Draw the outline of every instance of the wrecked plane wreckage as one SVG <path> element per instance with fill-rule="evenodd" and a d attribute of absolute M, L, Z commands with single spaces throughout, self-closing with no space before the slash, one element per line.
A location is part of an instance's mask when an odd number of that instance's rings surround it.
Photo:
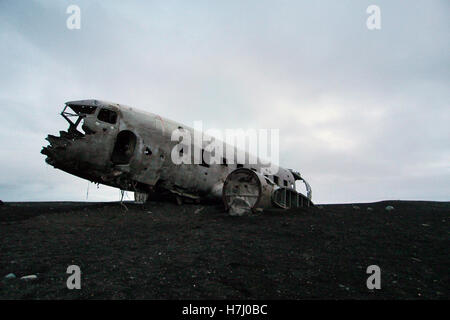
<path fill-rule="evenodd" d="M 154 197 L 174 196 L 179 204 L 188 199 L 197 202 L 208 199 L 223 202 L 227 211 L 234 216 L 257 211 L 272 207 L 282 208 L 303 207 L 311 206 L 311 188 L 297 171 L 278 167 L 278 173 L 269 175 L 264 170 L 264 166 L 258 164 L 246 165 L 233 160 L 223 158 L 223 163 L 219 164 L 205 162 L 208 155 L 204 145 L 201 146 L 201 161 L 197 164 L 175 164 L 171 159 L 171 152 L 178 142 L 171 139 L 172 132 L 177 129 L 186 130 L 190 133 L 194 133 L 194 129 L 154 114 L 141 111 L 124 105 L 97 100 L 67 101 L 61 114 L 69 123 L 68 131 L 60 131 L 60 136 L 49 135 L 46 139 L 50 144 L 42 149 L 41 153 L 47 156 L 46 162 L 56 168 L 98 184 L 103 184 L 135 193 L 135 202 L 144 202 Z M 297 191 L 294 183 L 298 180 L 303 181 L 306 187 L 307 196 Z"/>

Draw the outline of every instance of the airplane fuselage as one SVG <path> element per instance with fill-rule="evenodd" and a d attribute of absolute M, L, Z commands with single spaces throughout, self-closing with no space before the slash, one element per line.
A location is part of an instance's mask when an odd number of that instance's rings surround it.
<path fill-rule="evenodd" d="M 178 129 L 184 130 L 193 135 L 197 133 L 192 128 L 152 113 L 146 112 L 124 105 L 96 100 L 69 101 L 61 114 L 70 124 L 68 131 L 60 131 L 60 137 L 49 135 L 47 139 L 51 144 L 43 148 L 42 153 L 47 155 L 46 161 L 54 167 L 88 180 L 129 191 L 148 193 L 156 190 L 163 190 L 195 199 L 207 198 L 222 199 L 222 186 L 226 178 L 236 168 L 247 168 L 263 174 L 266 166 L 259 163 L 253 164 L 237 163 L 237 159 L 224 159 L 223 163 L 175 164 L 171 159 L 171 154 L 180 142 L 172 140 L 172 133 Z M 295 188 L 295 178 L 292 171 L 279 167 L 278 172 L 272 176 L 264 175 L 281 187 Z M 202 145 L 195 146 L 202 150 L 202 156 L 205 156 L 205 145 L 201 141 Z M 235 149 L 237 154 L 240 150 Z"/>

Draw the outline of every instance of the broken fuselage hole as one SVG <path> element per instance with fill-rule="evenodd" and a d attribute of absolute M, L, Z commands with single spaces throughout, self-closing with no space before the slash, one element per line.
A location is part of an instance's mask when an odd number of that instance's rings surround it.
<path fill-rule="evenodd" d="M 136 145 L 137 140 L 136 136 L 133 132 L 126 130 L 120 132 L 117 136 L 116 141 L 112 155 L 111 161 L 115 164 L 128 164 L 133 156 Z"/>

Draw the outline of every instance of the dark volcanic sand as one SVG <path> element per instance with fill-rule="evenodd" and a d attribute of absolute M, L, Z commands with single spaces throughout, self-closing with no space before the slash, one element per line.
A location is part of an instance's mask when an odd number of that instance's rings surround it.
<path fill-rule="evenodd" d="M 6 203 L 0 206 L 0 299 L 7 299 L 224 299 L 450 299 L 449 221 L 450 202 L 385 201 L 371 204 L 358 204 L 359 210 L 349 205 L 326 205 L 306 210 L 270 211 L 258 216 L 244 217 L 231 217 L 224 213 L 221 206 L 201 205 L 178 205 L 154 201 L 143 206 L 127 202 L 128 212 L 119 203 Z M 81 290 L 68 290 L 66 286 L 66 268 L 73 264 L 80 266 L 82 273 Z M 369 290 L 366 286 L 366 267 L 374 264 L 381 268 L 381 290 Z M 18 278 L 35 273 L 39 279 L 26 281 Z M 4 279 L 7 273 L 15 273 L 17 279 Z M 384 209 L 389 204 L 396 209 L 389 212 Z M 375 210 L 367 211 L 368 205 Z"/>

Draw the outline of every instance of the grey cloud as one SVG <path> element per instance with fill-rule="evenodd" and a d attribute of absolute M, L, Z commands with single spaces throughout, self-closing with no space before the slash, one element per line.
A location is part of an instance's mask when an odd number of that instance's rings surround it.
<path fill-rule="evenodd" d="M 190 125 L 196 120 L 203 120 L 206 128 L 281 128 L 281 165 L 301 170 L 313 185 L 315 202 L 372 201 L 390 198 L 449 200 L 445 191 L 450 188 L 449 71 L 449 41 L 450 23 L 446 15 L 450 6 L 447 1 L 376 1 L 382 11 L 382 30 L 370 32 L 365 26 L 367 6 L 373 1 L 250 1 L 196 2 L 170 1 L 151 2 L 131 1 L 5 1 L 0 3 L 0 70 L 5 77 L 0 78 L 0 115 L 2 122 L 0 137 L 4 155 L 1 159 L 0 197 L 4 200 L 85 200 L 87 185 L 85 181 L 47 167 L 39 152 L 47 133 L 56 133 L 67 126 L 58 114 L 65 100 L 99 98 L 132 105 Z M 82 9 L 82 29 L 73 32 L 65 27 L 66 7 L 74 2 Z M 90 200 L 118 199 L 118 191 L 105 187 L 90 186 Z"/>

